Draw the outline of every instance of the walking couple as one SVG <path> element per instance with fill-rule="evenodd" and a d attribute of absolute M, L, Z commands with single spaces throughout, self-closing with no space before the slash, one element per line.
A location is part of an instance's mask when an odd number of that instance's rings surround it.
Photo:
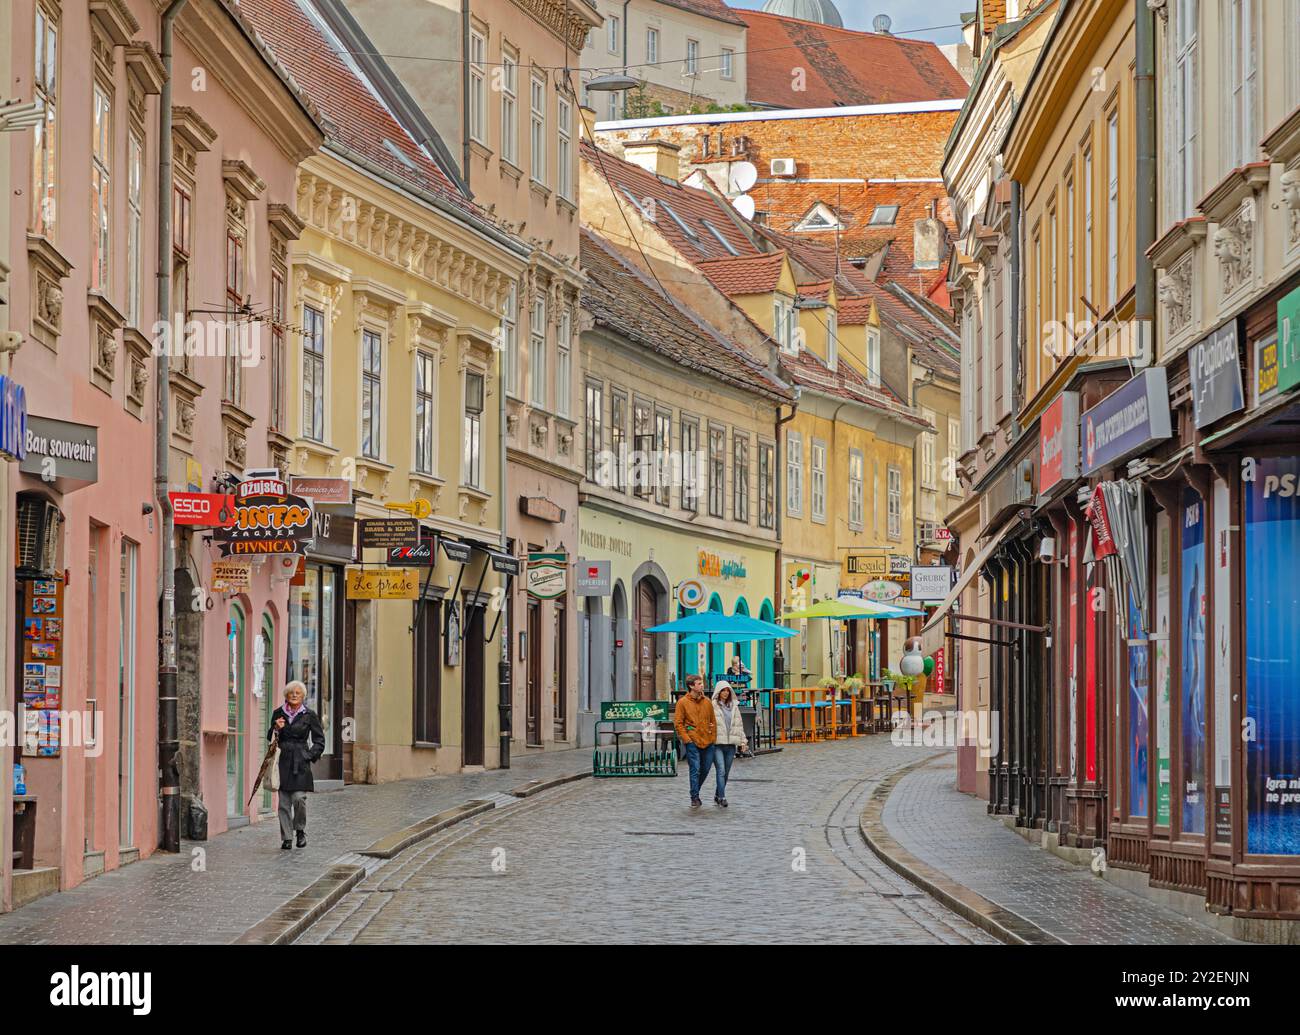
<path fill-rule="evenodd" d="M 721 680 L 716 685 L 711 699 L 705 695 L 703 676 L 693 675 L 687 678 L 688 693 L 677 701 L 674 722 L 679 740 L 683 743 L 690 774 L 690 807 L 695 810 L 701 806 L 700 790 L 712 765 L 716 773 L 715 802 L 719 807 L 727 808 L 726 785 L 738 747 L 743 753 L 748 750 L 739 704 L 729 683 Z"/>

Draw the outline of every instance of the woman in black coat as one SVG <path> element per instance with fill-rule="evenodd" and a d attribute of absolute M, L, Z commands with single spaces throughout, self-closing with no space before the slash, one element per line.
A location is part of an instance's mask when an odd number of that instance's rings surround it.
<path fill-rule="evenodd" d="M 294 831 L 298 848 L 306 846 L 306 793 L 315 790 L 310 766 L 324 753 L 325 741 L 320 718 L 305 705 L 306 686 L 298 680 L 286 684 L 284 695 L 285 703 L 275 709 L 267 736 L 268 740 L 277 735 L 280 750 L 279 765 L 278 815 L 282 840 L 281 849 L 291 849 Z"/>

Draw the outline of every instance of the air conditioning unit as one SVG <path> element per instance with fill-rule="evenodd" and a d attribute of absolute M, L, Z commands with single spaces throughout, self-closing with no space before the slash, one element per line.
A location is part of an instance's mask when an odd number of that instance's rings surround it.
<path fill-rule="evenodd" d="M 17 502 L 17 516 L 16 527 L 17 549 L 16 566 L 19 570 L 40 575 L 54 575 L 58 570 L 58 560 L 62 526 L 64 519 L 58 507 L 48 500 L 35 496 L 20 496 Z"/>
<path fill-rule="evenodd" d="M 796 164 L 794 158 L 775 158 L 770 160 L 770 174 L 773 176 L 794 176 L 796 169 Z"/>

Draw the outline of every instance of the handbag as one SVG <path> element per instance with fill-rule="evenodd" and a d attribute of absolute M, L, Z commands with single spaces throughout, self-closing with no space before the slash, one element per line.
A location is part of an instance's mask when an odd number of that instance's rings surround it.
<path fill-rule="evenodd" d="M 277 736 L 276 747 L 268 777 L 268 786 L 270 790 L 279 792 L 280 784 L 280 758 L 281 750 L 278 744 L 278 738 Z"/>

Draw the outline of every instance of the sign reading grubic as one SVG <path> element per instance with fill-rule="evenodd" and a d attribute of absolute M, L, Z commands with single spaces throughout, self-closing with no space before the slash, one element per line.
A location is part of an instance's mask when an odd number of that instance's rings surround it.
<path fill-rule="evenodd" d="M 98 427 L 30 415 L 27 419 L 25 440 L 26 456 L 21 460 L 20 471 L 39 477 L 46 482 L 66 481 L 94 484 L 98 479 Z"/>
<path fill-rule="evenodd" d="M 563 595 L 566 589 L 568 561 L 568 554 L 561 552 L 534 552 L 528 554 L 527 579 L 527 589 L 529 594 L 540 599 L 552 599 Z"/>
<path fill-rule="evenodd" d="M 359 520 L 358 525 L 359 538 L 358 543 L 360 549 L 382 549 L 387 551 L 400 547 L 415 547 L 419 545 L 419 521 L 414 518 L 371 518 Z"/>
<path fill-rule="evenodd" d="M 911 600 L 924 602 L 941 601 L 946 598 L 954 584 L 952 569 L 949 565 L 931 565 L 929 566 L 912 566 L 910 570 L 911 578 Z"/>
<path fill-rule="evenodd" d="M 1165 367 L 1151 367 L 1140 373 L 1083 414 L 1082 422 L 1084 474 L 1090 475 L 1106 467 L 1128 459 L 1153 442 L 1168 439 L 1171 434 L 1171 415 Z"/>
<path fill-rule="evenodd" d="M 657 721 L 669 721 L 669 703 L 664 701 L 603 701 L 601 705 L 601 721 L 617 720 L 638 721 L 648 720 Z"/>
<path fill-rule="evenodd" d="M 575 590 L 577 597 L 610 595 L 612 591 L 611 562 L 607 560 L 590 560 L 580 559 L 575 566 Z"/>
<path fill-rule="evenodd" d="M 1202 428 L 1229 414 L 1241 409 L 1244 404 L 1243 384 L 1239 359 L 1237 324 L 1235 319 L 1193 345 L 1189 355 L 1189 361 L 1193 390 L 1194 419 L 1197 428 Z"/>

